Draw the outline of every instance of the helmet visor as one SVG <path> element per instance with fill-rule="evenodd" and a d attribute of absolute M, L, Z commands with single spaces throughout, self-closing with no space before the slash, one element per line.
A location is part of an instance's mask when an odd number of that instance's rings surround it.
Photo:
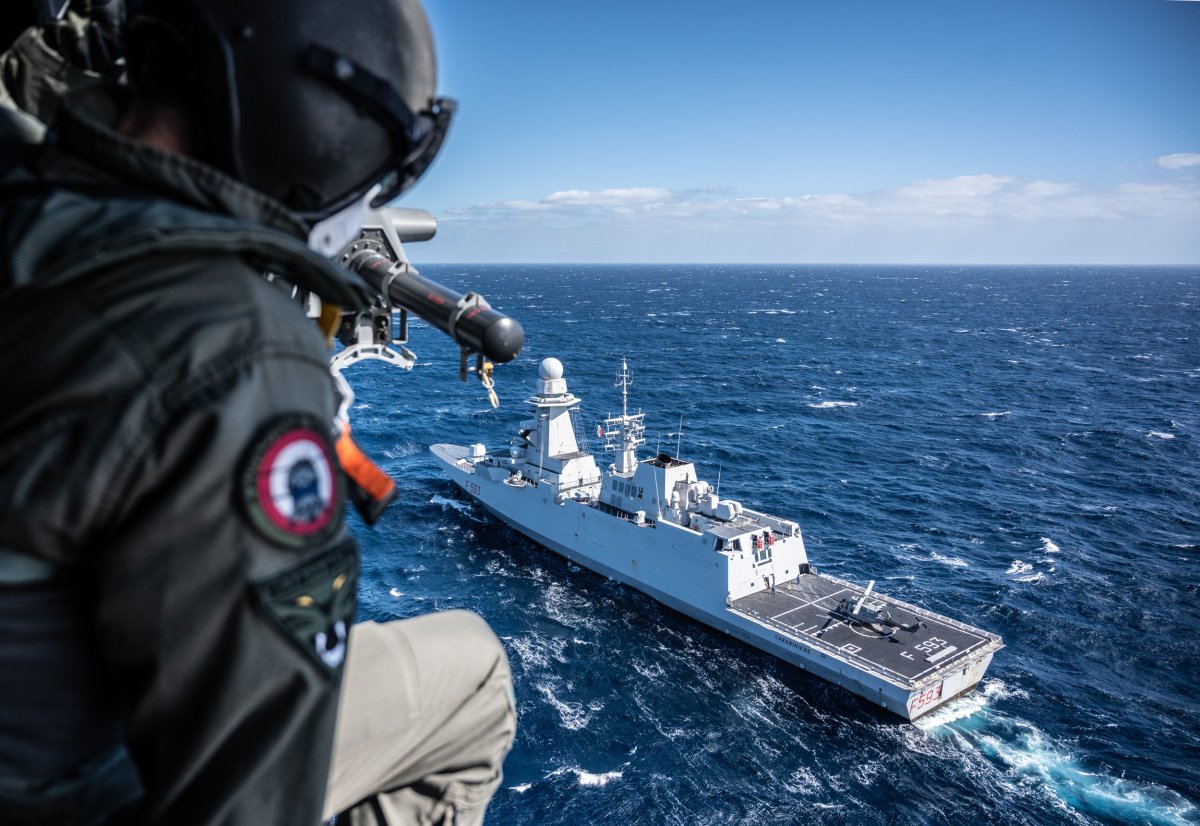
<path fill-rule="evenodd" d="M 397 197 L 415 183 L 432 163 L 439 152 L 448 130 L 456 105 L 454 100 L 447 98 L 436 98 L 429 109 L 416 116 L 423 122 L 415 144 L 403 158 L 393 157 L 394 165 L 379 182 L 381 189 L 379 193 L 371 202 L 371 207 L 376 208 L 384 205 Z"/>
<path fill-rule="evenodd" d="M 444 141 L 456 104 L 449 98 L 430 99 L 428 108 L 418 113 L 413 111 L 391 84 L 346 56 L 318 44 L 310 44 L 304 55 L 306 68 L 330 84 L 355 105 L 361 108 L 390 135 L 392 153 L 381 160 L 372 176 L 323 206 L 316 217 L 324 217 L 356 199 L 373 186 L 380 184 L 380 193 L 370 201 L 372 207 L 380 206 L 397 197 L 414 183 L 432 163 Z"/>

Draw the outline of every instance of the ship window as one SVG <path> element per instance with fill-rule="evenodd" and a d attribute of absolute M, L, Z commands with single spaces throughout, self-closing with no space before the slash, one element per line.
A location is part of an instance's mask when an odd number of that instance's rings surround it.
<path fill-rule="evenodd" d="M 754 560 L 756 564 L 770 561 L 772 557 L 772 548 L 768 545 L 764 545 L 761 549 L 757 547 L 754 550 Z"/>
<path fill-rule="evenodd" d="M 637 497 L 640 501 L 641 500 L 643 499 L 643 489 L 642 487 L 638 487 L 637 493 Z"/>

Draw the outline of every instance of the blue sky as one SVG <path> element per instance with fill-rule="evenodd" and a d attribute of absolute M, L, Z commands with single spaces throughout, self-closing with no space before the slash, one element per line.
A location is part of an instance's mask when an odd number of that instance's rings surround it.
<path fill-rule="evenodd" d="M 460 100 L 459 115 L 436 166 L 398 205 L 427 208 L 439 218 L 438 238 L 409 252 L 418 262 L 1200 263 L 1200 3 L 1195 0 L 959 0 L 744 0 L 718 3 L 700 0 L 425 0 L 439 48 L 442 92 Z"/>

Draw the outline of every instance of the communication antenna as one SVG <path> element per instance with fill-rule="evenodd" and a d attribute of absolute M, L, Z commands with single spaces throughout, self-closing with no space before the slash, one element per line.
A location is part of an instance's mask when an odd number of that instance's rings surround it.
<path fill-rule="evenodd" d="M 677 459 L 680 457 L 680 452 L 681 440 L 683 425 L 683 414 L 680 414 L 680 420 L 679 425 L 677 433 L 677 449 L 675 455 Z"/>
<path fill-rule="evenodd" d="M 721 472 L 723 467 L 723 460 L 719 465 L 718 475 L 717 480 L 715 493 L 719 496 L 719 492 L 721 476 Z"/>
<path fill-rule="evenodd" d="M 622 388 L 622 417 L 627 419 L 628 415 L 627 405 L 628 389 L 632 384 L 632 378 L 628 370 L 626 358 L 623 355 L 621 372 L 617 376 L 614 386 Z"/>

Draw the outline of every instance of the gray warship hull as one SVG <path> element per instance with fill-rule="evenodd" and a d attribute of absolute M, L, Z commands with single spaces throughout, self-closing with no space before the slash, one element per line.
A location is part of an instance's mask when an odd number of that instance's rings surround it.
<path fill-rule="evenodd" d="M 640 591 L 679 612 L 850 691 L 911 721 L 975 688 L 1002 644 L 1000 637 L 815 570 L 809 565 L 798 524 L 718 499 L 709 486 L 696 478 L 693 464 L 663 455 L 637 461 L 641 413 L 606 419 L 621 451 L 618 462 L 601 474 L 590 454 L 579 450 L 568 413 L 579 401 L 566 391 L 559 366 L 543 376 L 540 394 L 531 399 L 538 417 L 521 424 L 519 440 L 506 457 L 489 455 L 483 446 L 432 445 L 431 450 L 452 482 L 502 522 L 569 560 Z"/>

